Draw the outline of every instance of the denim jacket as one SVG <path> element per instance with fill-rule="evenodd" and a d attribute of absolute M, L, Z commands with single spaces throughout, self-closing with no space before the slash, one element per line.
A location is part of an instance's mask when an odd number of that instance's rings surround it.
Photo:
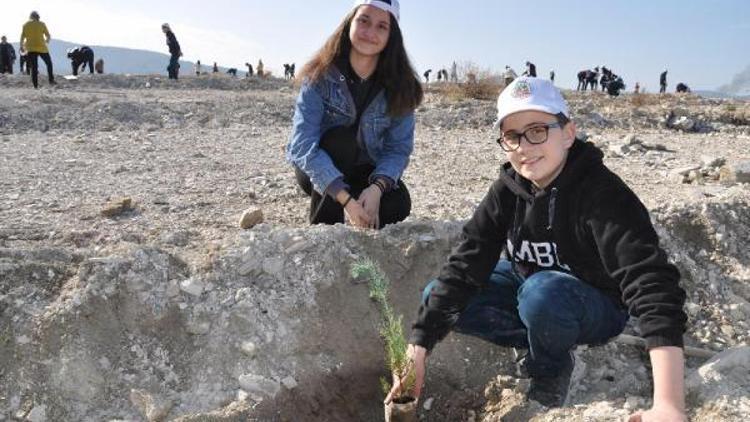
<path fill-rule="evenodd" d="M 323 133 L 334 127 L 353 125 L 356 119 L 355 106 L 344 77 L 335 66 L 331 66 L 325 76 L 316 83 L 303 82 L 295 107 L 292 133 L 286 151 L 287 161 L 294 164 L 310 177 L 312 184 L 319 193 L 324 194 L 331 183 L 344 175 L 335 167 L 329 155 L 318 146 Z M 370 176 L 371 181 L 375 176 L 384 176 L 395 182 L 399 180 L 408 164 L 413 149 L 415 121 L 413 112 L 401 117 L 393 117 L 387 114 L 386 92 L 381 90 L 362 113 L 359 124 L 358 139 L 365 147 L 368 155 L 375 165 L 375 169 Z"/>

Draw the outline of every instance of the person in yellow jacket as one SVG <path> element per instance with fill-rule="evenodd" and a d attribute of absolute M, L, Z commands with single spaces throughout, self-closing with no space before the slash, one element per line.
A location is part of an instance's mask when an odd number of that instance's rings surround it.
<path fill-rule="evenodd" d="M 55 84 L 53 72 L 53 67 L 47 44 L 50 42 L 50 35 L 46 26 L 40 19 L 38 12 L 32 11 L 28 22 L 24 24 L 21 36 L 20 43 L 21 48 L 27 52 L 27 66 L 30 66 L 31 70 L 32 81 L 35 88 L 38 88 L 38 59 L 40 56 L 46 65 L 50 86 Z"/>

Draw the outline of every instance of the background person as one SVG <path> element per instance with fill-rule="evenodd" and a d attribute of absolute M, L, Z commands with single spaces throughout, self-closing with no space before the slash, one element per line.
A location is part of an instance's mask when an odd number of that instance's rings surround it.
<path fill-rule="evenodd" d="M 169 78 L 177 80 L 179 76 L 179 67 L 180 69 L 179 59 L 183 54 L 180 45 L 170 27 L 168 23 L 164 23 L 162 26 L 162 30 L 166 37 L 166 40 L 170 55 L 170 61 L 168 67 L 167 67 Z"/>
<path fill-rule="evenodd" d="M 54 85 L 55 83 L 53 71 L 53 65 L 49 54 L 48 45 L 51 38 L 47 28 L 44 22 L 40 21 L 40 16 L 37 11 L 32 11 L 30 15 L 29 21 L 24 24 L 19 44 L 27 52 L 26 65 L 30 70 L 32 81 L 34 88 L 38 88 L 38 57 L 43 60 L 47 69 L 49 84 Z"/>
<path fill-rule="evenodd" d="M 4 73 L 13 74 L 13 68 L 16 58 L 16 54 L 15 50 L 11 44 L 7 42 L 7 38 L 3 35 L 0 39 L 0 73 Z"/>
<path fill-rule="evenodd" d="M 87 65 L 88 65 L 90 74 L 94 74 L 94 52 L 89 46 L 80 46 L 68 50 L 67 56 L 71 61 L 72 71 L 73 75 L 78 75 L 78 70 L 85 71 Z"/>

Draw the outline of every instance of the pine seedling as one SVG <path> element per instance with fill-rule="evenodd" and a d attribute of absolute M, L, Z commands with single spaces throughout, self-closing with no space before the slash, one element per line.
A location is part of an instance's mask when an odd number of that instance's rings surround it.
<path fill-rule="evenodd" d="M 352 266 L 352 275 L 356 278 L 363 278 L 368 281 L 369 295 L 379 306 L 381 314 L 381 323 L 380 334 L 385 343 L 386 361 L 389 372 L 399 374 L 401 379 L 406 378 L 401 391 L 405 393 L 411 390 L 415 382 L 415 374 L 406 353 L 407 343 L 402 326 L 402 316 L 396 316 L 388 301 L 389 281 L 372 260 L 361 260 Z M 381 378 L 381 384 L 386 394 L 390 389 L 388 382 Z"/>

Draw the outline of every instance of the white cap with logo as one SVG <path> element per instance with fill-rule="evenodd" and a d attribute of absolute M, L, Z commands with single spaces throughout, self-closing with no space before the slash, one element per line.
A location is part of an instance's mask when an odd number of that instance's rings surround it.
<path fill-rule="evenodd" d="M 555 115 L 561 113 L 569 118 L 568 107 L 566 102 L 559 91 L 551 81 L 542 78 L 526 77 L 520 77 L 513 80 L 499 95 L 497 101 L 497 119 L 494 125 L 495 128 L 499 128 L 506 116 L 523 111 L 540 111 Z"/>
<path fill-rule="evenodd" d="M 354 5 L 355 8 L 362 5 L 369 5 L 391 13 L 395 18 L 397 22 L 400 21 L 400 9 L 398 0 L 355 0 Z"/>

